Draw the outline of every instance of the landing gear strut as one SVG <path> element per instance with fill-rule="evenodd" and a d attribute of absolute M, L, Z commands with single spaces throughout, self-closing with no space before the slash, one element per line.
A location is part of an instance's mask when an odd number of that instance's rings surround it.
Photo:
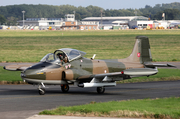
<path fill-rule="evenodd" d="M 45 89 L 44 88 L 40 88 L 39 90 L 39 94 L 42 95 L 46 94 L 45 93 Z"/>
<path fill-rule="evenodd" d="M 67 84 L 63 84 L 65 85 L 61 85 L 61 89 L 63 93 L 67 93 L 69 90 L 69 85 Z"/>
<path fill-rule="evenodd" d="M 40 86 L 40 83 L 38 89 L 39 90 L 39 94 L 42 95 L 46 94 L 45 93 L 45 86 L 42 82 Z M 44 88 L 41 87 L 42 85 L 43 87 Z"/>
<path fill-rule="evenodd" d="M 97 93 L 102 94 L 105 92 L 105 88 L 103 87 L 97 87 Z"/>

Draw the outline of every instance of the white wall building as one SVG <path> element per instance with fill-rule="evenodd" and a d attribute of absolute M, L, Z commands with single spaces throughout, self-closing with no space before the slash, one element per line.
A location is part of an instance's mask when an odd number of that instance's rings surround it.
<path fill-rule="evenodd" d="M 127 21 L 125 22 L 134 21 L 138 21 L 136 20 L 141 21 L 148 21 L 148 18 L 147 17 L 139 16 L 124 16 L 120 17 L 88 17 L 81 20 L 84 21 L 98 21 L 101 27 L 101 23 L 103 27 L 104 26 L 110 26 L 114 25 L 113 22 L 118 21 Z"/>
<path fill-rule="evenodd" d="M 153 21 L 129 21 L 129 27 L 132 28 L 136 26 L 140 29 L 147 28 L 148 25 L 151 29 L 153 26 Z"/>
<path fill-rule="evenodd" d="M 63 19 L 61 18 L 26 18 L 28 19 L 24 20 L 24 26 L 40 26 L 44 27 L 47 26 L 45 27 L 52 26 L 62 26 L 62 23 Z M 18 25 L 23 26 L 23 20 L 17 22 L 20 24 Z"/>

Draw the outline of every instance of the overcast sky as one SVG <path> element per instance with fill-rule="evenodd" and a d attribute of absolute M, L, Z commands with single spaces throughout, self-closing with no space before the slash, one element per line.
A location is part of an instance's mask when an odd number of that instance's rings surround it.
<path fill-rule="evenodd" d="M 146 6 L 144 5 L 149 5 L 153 7 L 154 6 L 157 4 L 168 3 L 176 2 L 180 2 L 180 0 L 1 0 L 0 5 L 1 6 L 20 4 L 39 4 L 56 5 L 65 5 L 67 4 L 77 6 L 75 7 L 81 6 L 86 7 L 90 5 L 101 7 L 105 9 L 116 9 L 131 8 L 136 9 L 134 8 L 140 9 L 138 8 L 143 8 Z"/>

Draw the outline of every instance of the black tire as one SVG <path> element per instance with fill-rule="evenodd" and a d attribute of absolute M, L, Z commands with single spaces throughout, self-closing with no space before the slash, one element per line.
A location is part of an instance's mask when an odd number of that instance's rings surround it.
<path fill-rule="evenodd" d="M 69 85 L 65 84 L 66 85 L 61 85 L 61 89 L 63 93 L 67 93 L 69 90 Z"/>
<path fill-rule="evenodd" d="M 42 95 L 46 94 L 45 93 L 45 89 L 44 88 L 40 88 L 39 90 L 39 94 Z"/>
<path fill-rule="evenodd" d="M 97 87 L 97 93 L 102 94 L 105 92 L 105 88 L 103 87 Z"/>

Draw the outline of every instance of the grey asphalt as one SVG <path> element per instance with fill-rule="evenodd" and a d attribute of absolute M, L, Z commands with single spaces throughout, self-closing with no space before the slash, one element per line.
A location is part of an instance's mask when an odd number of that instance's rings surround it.
<path fill-rule="evenodd" d="M 22 119 L 30 117 L 45 109 L 51 109 L 55 108 L 59 106 L 70 106 L 90 103 L 91 101 L 102 102 L 110 101 L 134 99 L 155 98 L 171 97 L 172 96 L 179 97 L 180 95 L 180 79 L 179 81 L 175 81 L 155 82 L 137 83 L 127 84 L 119 84 L 115 87 L 107 87 L 105 93 L 106 94 L 97 94 L 96 89 L 97 88 L 81 88 L 73 86 L 70 86 L 70 91 L 66 94 L 61 92 L 60 87 L 61 86 L 47 86 L 50 87 L 46 89 L 46 95 L 39 95 L 38 93 L 37 86 L 27 85 L 0 85 L 0 119 Z"/>

